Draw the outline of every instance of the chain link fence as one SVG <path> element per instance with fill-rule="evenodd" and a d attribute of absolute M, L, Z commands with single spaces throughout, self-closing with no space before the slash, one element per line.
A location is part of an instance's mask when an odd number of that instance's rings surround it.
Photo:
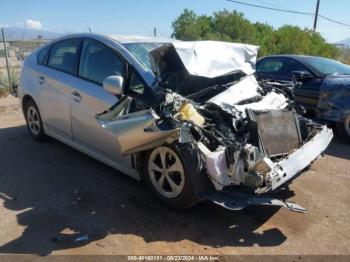
<path fill-rule="evenodd" d="M 4 32 L 5 40 L 0 33 L 0 97 L 5 96 L 14 91 L 15 91 L 18 84 L 21 67 L 25 58 L 34 50 L 49 41 L 49 39 L 44 39 L 39 35 L 35 38 L 29 40 L 26 38 L 20 38 L 11 36 L 10 34 L 6 32 L 6 28 L 4 28 Z"/>

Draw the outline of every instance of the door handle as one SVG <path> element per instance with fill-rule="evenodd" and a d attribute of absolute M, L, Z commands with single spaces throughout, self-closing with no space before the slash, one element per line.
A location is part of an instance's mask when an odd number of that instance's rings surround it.
<path fill-rule="evenodd" d="M 82 101 L 82 97 L 81 97 L 80 93 L 74 90 L 72 93 L 71 93 L 74 98 L 74 101 L 78 103 L 80 103 Z"/>
<path fill-rule="evenodd" d="M 45 78 L 42 76 L 40 76 L 39 78 L 38 76 L 39 84 L 43 84 L 45 82 Z"/>

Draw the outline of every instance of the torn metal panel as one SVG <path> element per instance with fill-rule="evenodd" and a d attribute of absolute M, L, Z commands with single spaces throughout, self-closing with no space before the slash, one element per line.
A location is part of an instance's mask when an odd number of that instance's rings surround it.
<path fill-rule="evenodd" d="M 199 150 L 204 154 L 205 158 L 205 163 L 208 174 L 210 179 L 213 183 L 215 189 L 219 191 L 222 190 L 225 185 L 227 185 L 231 184 L 231 182 L 228 175 L 228 170 L 226 158 L 225 153 L 225 148 L 221 147 L 214 152 L 211 152 L 203 143 L 199 142 L 198 145 Z"/>
<path fill-rule="evenodd" d="M 120 147 L 121 153 L 124 155 L 144 151 L 161 145 L 165 143 L 170 143 L 175 140 L 179 139 L 180 133 L 179 129 L 161 130 L 157 125 L 157 120 L 159 120 L 159 116 L 152 110 L 144 110 L 138 112 L 125 115 L 120 115 L 114 118 L 106 119 L 100 122 L 101 126 L 113 133 Z"/>
<path fill-rule="evenodd" d="M 233 106 L 237 111 L 243 112 L 247 109 L 258 110 L 265 110 L 282 109 L 288 107 L 288 101 L 287 97 L 280 93 L 273 91 L 269 92 L 265 95 L 262 95 L 262 90 L 258 83 L 253 75 L 244 78 L 227 89 L 218 95 L 212 98 L 208 101 L 217 105 L 229 112 L 232 111 Z"/>
<path fill-rule="evenodd" d="M 292 211 L 299 212 L 306 212 L 306 209 L 298 204 L 280 200 L 270 196 L 259 196 L 251 194 L 244 193 L 237 190 L 227 190 L 219 192 L 211 192 L 206 195 L 207 199 L 218 205 L 231 210 L 241 210 L 250 206 L 256 206 L 260 205 L 265 206 L 278 206 L 286 208 Z"/>
<path fill-rule="evenodd" d="M 246 109 L 250 109 L 258 111 L 259 110 L 266 110 L 283 109 L 287 107 L 288 105 L 288 101 L 286 97 L 282 94 L 279 94 L 273 91 L 267 94 L 268 95 L 263 96 L 261 100 L 257 102 L 244 104 L 242 105 L 234 105 L 235 109 L 242 112 L 246 110 Z"/>
<path fill-rule="evenodd" d="M 261 91 L 258 83 L 253 75 L 245 77 L 241 80 L 230 87 L 226 90 L 214 97 L 207 102 L 213 103 L 225 109 L 231 109 L 233 105 L 236 105 L 243 101 L 244 101 L 258 97 L 262 97 L 259 91 Z"/>

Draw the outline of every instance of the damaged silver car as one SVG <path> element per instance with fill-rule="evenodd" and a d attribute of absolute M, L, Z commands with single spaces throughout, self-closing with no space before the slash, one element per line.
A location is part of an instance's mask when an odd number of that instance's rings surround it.
<path fill-rule="evenodd" d="M 310 167 L 311 163 L 321 156 L 333 137 L 331 130 L 302 116 L 290 97 L 287 87 L 257 82 L 254 76 L 254 70 L 258 47 L 249 45 L 212 41 L 185 42 L 166 39 L 79 34 L 63 37 L 39 49 L 26 59 L 22 71 L 19 92 L 29 132 L 34 139 L 41 140 L 47 135 L 55 138 L 139 180 L 144 178 L 156 197 L 169 206 L 177 208 L 187 208 L 202 200 L 209 200 L 228 209 L 237 210 L 253 205 L 271 205 L 282 206 L 295 211 L 306 211 L 302 206 L 274 198 L 273 193 L 287 186 L 294 179 Z"/>

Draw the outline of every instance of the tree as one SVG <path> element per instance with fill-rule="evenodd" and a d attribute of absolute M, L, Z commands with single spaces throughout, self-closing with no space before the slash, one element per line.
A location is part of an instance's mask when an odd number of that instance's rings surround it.
<path fill-rule="evenodd" d="M 259 56 L 264 56 L 272 54 L 296 54 L 315 55 L 336 58 L 339 56 L 339 50 L 331 44 L 326 43 L 325 39 L 319 34 L 307 29 L 302 29 L 296 26 L 286 25 L 278 29 L 274 29 L 271 25 L 260 23 L 252 23 L 244 17 L 244 14 L 236 11 L 231 12 L 225 9 L 223 11 L 215 12 L 212 16 L 202 15 L 198 16 L 194 11 L 185 9 L 182 13 L 172 24 L 173 32 L 172 36 L 182 40 L 216 40 L 238 42 L 259 45 L 260 47 Z"/>

